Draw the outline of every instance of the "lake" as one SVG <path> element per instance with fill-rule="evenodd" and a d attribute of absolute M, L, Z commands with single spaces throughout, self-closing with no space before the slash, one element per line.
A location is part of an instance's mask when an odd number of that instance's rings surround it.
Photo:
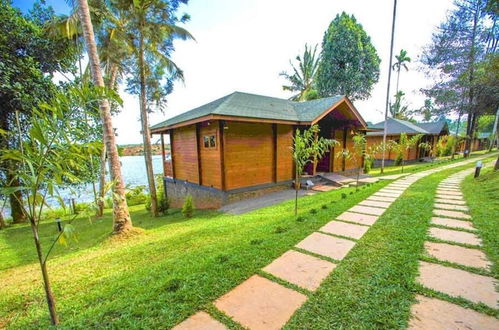
<path fill-rule="evenodd" d="M 141 185 L 148 186 L 144 157 L 142 156 L 124 156 L 120 158 L 122 166 L 122 173 L 126 186 L 131 187 Z M 93 196 L 92 185 L 88 184 L 80 188 L 74 193 L 68 190 L 61 191 L 61 194 L 65 200 L 68 200 L 73 197 L 78 202 L 86 202 L 93 201 Z M 162 162 L 161 155 L 152 155 L 153 163 L 153 170 L 154 174 L 158 174 L 162 173 Z M 57 208 L 58 204 L 55 199 L 49 199 L 48 204 Z M 4 216 L 10 216 L 10 211 L 7 203 L 6 208 L 4 211 Z"/>

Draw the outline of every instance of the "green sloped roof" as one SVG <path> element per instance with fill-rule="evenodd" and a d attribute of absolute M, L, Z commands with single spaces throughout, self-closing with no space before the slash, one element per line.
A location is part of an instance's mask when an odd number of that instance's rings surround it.
<path fill-rule="evenodd" d="M 343 98 L 343 96 L 335 96 L 311 101 L 301 102 L 240 92 L 235 92 L 206 104 L 161 122 L 152 126 L 151 129 L 157 129 L 177 124 L 209 115 L 220 115 L 264 119 L 279 120 L 297 122 L 309 122 L 315 119 L 334 104 Z"/>
<path fill-rule="evenodd" d="M 392 118 L 387 118 L 387 135 L 394 135 L 403 133 L 410 134 L 431 134 L 421 127 L 408 121 Z M 380 130 L 382 131 L 368 132 L 367 133 L 368 136 L 374 136 L 383 135 L 384 121 L 373 125 L 368 128 L 382 129 Z"/>

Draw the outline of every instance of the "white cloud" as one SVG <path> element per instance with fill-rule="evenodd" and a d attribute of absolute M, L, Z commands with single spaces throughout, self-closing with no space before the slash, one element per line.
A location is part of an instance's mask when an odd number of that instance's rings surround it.
<path fill-rule="evenodd" d="M 277 74 L 289 68 L 289 60 L 301 52 L 305 43 L 321 43 L 324 32 L 335 15 L 344 11 L 355 16 L 370 36 L 382 60 L 380 80 L 374 89 L 370 100 L 354 103 L 366 120 L 375 122 L 382 121 L 385 104 L 392 11 L 393 2 L 389 0 L 376 1 L 362 0 L 339 1 L 325 0 L 302 1 L 294 0 L 264 0 L 242 1 L 220 0 L 191 0 L 187 7 L 182 8 L 192 16 L 192 20 L 186 26 L 197 41 L 176 42 L 176 51 L 172 57 L 185 72 L 185 86 L 177 82 L 174 92 L 169 96 L 168 107 L 165 114 L 157 113 L 150 115 L 151 125 L 237 90 L 271 96 L 286 98 L 291 94 L 282 90 L 283 79 Z M 417 1 L 401 0 L 398 4 L 394 53 L 404 48 L 415 62 L 426 44 L 430 42 L 432 33 L 437 25 L 444 19 L 446 12 L 452 5 L 452 0 L 421 0 Z M 120 144 L 141 142 L 138 101 L 136 97 L 122 93 L 125 104 L 122 112 L 113 122 L 118 129 L 118 140 Z M 406 92 L 407 98 L 413 108 L 422 106 L 424 98 L 418 91 L 430 83 L 424 74 L 416 70 L 417 64 L 413 62 L 410 66 L 411 71 L 401 73 L 400 88 Z"/>

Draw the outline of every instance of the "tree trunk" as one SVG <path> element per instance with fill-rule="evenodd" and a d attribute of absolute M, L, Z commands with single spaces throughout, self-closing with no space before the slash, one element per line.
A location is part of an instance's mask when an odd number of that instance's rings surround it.
<path fill-rule="evenodd" d="M 148 120 L 146 93 L 146 81 L 144 57 L 144 42 L 143 35 L 140 31 L 139 44 L 139 54 L 138 61 L 140 73 L 140 111 L 142 127 L 142 131 L 144 150 L 144 155 L 151 203 L 151 212 L 154 217 L 158 217 L 157 197 L 154 176 L 152 162 L 151 142 L 149 137 L 151 137 Z"/>
<path fill-rule="evenodd" d="M 100 113 L 103 125 L 103 134 L 108 154 L 111 178 L 114 182 L 113 191 L 113 232 L 117 234 L 125 232 L 133 228 L 126 201 L 125 194 L 125 187 L 121 172 L 121 167 L 117 147 L 115 141 L 115 137 L 109 103 L 107 99 L 103 99 L 99 101 Z M 94 84 L 100 87 L 105 87 L 103 79 L 92 25 L 89 12 L 88 4 L 86 0 L 78 0 L 79 12 L 80 20 L 89 58 L 90 67 Z"/>
<path fill-rule="evenodd" d="M 499 108 L 498 106 L 496 113 L 493 129 L 490 139 L 489 152 L 492 151 L 492 150 L 497 139 L 497 135 L 499 118 Z"/>
<path fill-rule="evenodd" d="M 296 167 L 295 172 L 295 216 L 297 216 L 298 208 L 298 192 L 300 185 L 298 179 L 299 181 L 299 175 L 298 166 L 294 166 Z"/>
<path fill-rule="evenodd" d="M 499 155 L 498 157 L 495 164 L 494 169 L 495 171 L 499 170 Z"/>
<path fill-rule="evenodd" d="M 3 216 L 3 210 L 4 209 L 0 210 L 0 229 L 6 228 L 6 224 Z"/>
<path fill-rule="evenodd" d="M 387 123 L 389 107 L 390 88 L 392 65 L 394 38 L 395 26 L 396 16 L 397 0 L 394 0 L 393 13 L 392 19 L 391 40 L 390 48 L 389 67 L 387 89 L 385 107 L 385 114 L 384 119 L 385 117 L 383 136 L 383 144 L 381 168 L 381 173 L 384 173 L 385 159 L 386 140 L 387 132 Z"/>
<path fill-rule="evenodd" d="M 43 259 L 41 243 L 40 242 L 36 223 L 34 219 L 30 219 L 30 224 L 32 231 L 36 249 L 37 255 L 39 262 L 42 274 L 42 278 L 44 283 L 44 289 L 45 293 L 51 320 L 52 325 L 58 325 L 59 321 L 56 309 L 56 304 L 55 299 L 53 295 L 46 265 Z"/>
<path fill-rule="evenodd" d="M 27 218 L 22 209 L 23 197 L 22 193 L 19 190 L 9 195 L 9 200 L 11 212 L 11 216 L 14 224 L 24 223 Z M 8 171 L 7 181 L 9 187 L 15 187 L 20 185 L 18 178 L 15 178 L 12 173 L 13 169 L 11 167 Z M 9 167 L 15 166 L 12 161 L 9 161 Z"/>
<path fill-rule="evenodd" d="M 480 8 L 475 8 L 473 19 L 473 25 L 471 39 L 471 43 L 470 52 L 468 58 L 469 64 L 469 81 L 468 104 L 468 123 L 466 139 L 466 145 L 465 149 L 469 152 L 464 153 L 467 158 L 471 153 L 472 135 L 474 131 L 474 124 L 476 115 L 473 103 L 474 103 L 474 91 L 473 87 L 474 77 L 475 53 L 475 47 L 477 35 L 477 31 L 478 19 Z"/>

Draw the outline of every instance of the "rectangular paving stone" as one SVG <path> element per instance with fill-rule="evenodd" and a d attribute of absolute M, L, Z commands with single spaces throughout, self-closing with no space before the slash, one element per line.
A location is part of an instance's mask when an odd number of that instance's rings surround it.
<path fill-rule="evenodd" d="M 364 213 L 362 214 L 378 215 L 378 216 L 384 213 L 385 211 L 385 209 L 378 208 L 365 206 L 359 205 L 357 205 L 353 207 L 348 210 L 352 212 Z"/>
<path fill-rule="evenodd" d="M 463 205 L 456 205 L 444 203 L 436 203 L 435 202 L 434 207 L 439 209 L 454 210 L 465 211 L 469 211 L 467 206 Z"/>
<path fill-rule="evenodd" d="M 338 216 L 337 219 L 340 220 L 348 221 L 361 224 L 370 226 L 371 225 L 375 223 L 375 222 L 378 218 L 378 216 L 377 216 L 362 214 L 351 212 L 346 211 Z"/>
<path fill-rule="evenodd" d="M 453 218 L 464 219 L 471 219 L 471 216 L 460 211 L 452 211 L 448 210 L 434 209 L 433 212 L 435 215 Z"/>
<path fill-rule="evenodd" d="M 365 200 L 381 201 L 386 202 L 393 202 L 397 199 L 393 197 L 389 197 L 375 196 L 374 195 L 369 197 Z"/>
<path fill-rule="evenodd" d="M 446 199 L 442 198 L 436 198 L 435 201 L 435 203 L 442 203 L 456 205 L 466 205 L 466 202 L 463 200 Z"/>
<path fill-rule="evenodd" d="M 434 224 L 436 224 L 449 227 L 465 229 L 471 230 L 475 230 L 476 229 L 472 226 L 471 222 L 463 220 L 457 220 L 446 218 L 436 217 L 432 217 L 431 222 Z"/>
<path fill-rule="evenodd" d="M 355 242 L 353 241 L 315 232 L 308 236 L 303 240 L 296 245 L 296 247 L 324 256 L 339 260 L 343 259 L 350 250 L 355 246 Z"/>
<path fill-rule="evenodd" d="M 306 301 L 307 297 L 302 294 L 257 275 L 254 275 L 247 280 L 215 301 L 214 304 L 217 308 L 245 327 L 252 329 L 281 329 L 298 308 Z"/>
<path fill-rule="evenodd" d="M 460 186 L 459 185 L 449 184 L 439 184 L 438 187 L 442 189 L 459 190 L 460 190 Z"/>
<path fill-rule="evenodd" d="M 371 201 L 366 199 L 366 200 L 363 201 L 359 203 L 359 205 L 368 206 L 370 206 L 382 208 L 387 208 L 393 203 L 389 202 L 375 201 Z"/>
<path fill-rule="evenodd" d="M 206 312 L 200 311 L 182 322 L 174 327 L 173 326 L 173 330 L 222 330 L 227 329 L 223 324 L 213 318 L 208 314 Z"/>
<path fill-rule="evenodd" d="M 459 191 L 454 191 L 443 189 L 438 189 L 437 187 L 437 194 L 451 195 L 454 196 L 463 196 L 461 192 Z"/>
<path fill-rule="evenodd" d="M 453 262 L 459 264 L 466 266 L 480 268 L 488 268 L 491 264 L 486 257 L 486 256 L 481 250 L 468 248 L 463 247 L 459 246 L 442 243 L 429 242 L 425 242 L 425 249 L 428 255 L 443 261 Z"/>
<path fill-rule="evenodd" d="M 477 245 L 481 245 L 481 241 L 479 237 L 472 233 L 465 232 L 448 229 L 434 228 L 433 226 L 430 230 L 430 234 L 432 237 L 447 241 L 465 244 Z"/>
<path fill-rule="evenodd" d="M 438 299 L 425 297 L 426 296 L 416 295 L 417 303 L 411 307 L 411 317 L 408 328 L 412 330 L 444 329 L 453 330 L 480 330 L 499 329 L 499 320 L 495 318 L 455 304 Z"/>
<path fill-rule="evenodd" d="M 397 192 L 401 191 L 405 191 L 407 189 L 406 187 L 402 187 L 391 185 L 387 185 L 389 186 L 385 186 L 382 190 L 393 190 Z"/>
<path fill-rule="evenodd" d="M 373 196 L 390 197 L 398 198 L 401 194 L 397 193 L 392 193 L 377 191 L 379 192 L 376 192 Z"/>
<path fill-rule="evenodd" d="M 397 195 L 398 196 L 399 196 L 404 192 L 400 190 L 390 189 L 382 188 L 384 189 L 380 189 L 378 192 L 388 193 Z"/>
<path fill-rule="evenodd" d="M 461 297 L 476 303 L 483 303 L 493 308 L 498 308 L 497 300 L 499 299 L 499 294 L 495 289 L 495 279 L 491 277 L 479 275 L 462 270 L 437 264 L 420 261 L 419 270 L 420 275 L 417 279 L 418 282 L 431 289 L 442 292 L 454 297 Z"/>
<path fill-rule="evenodd" d="M 332 221 L 321 227 L 320 231 L 332 234 L 348 237 L 356 239 L 360 239 L 367 231 L 370 227 L 358 225 L 337 221 Z"/>
<path fill-rule="evenodd" d="M 459 196 L 448 195 L 444 194 L 437 193 L 436 196 L 436 198 L 442 199 L 455 200 L 460 200 L 460 201 L 464 200 L 463 197 Z"/>
<path fill-rule="evenodd" d="M 308 290 L 314 291 L 319 287 L 321 283 L 330 273 L 336 266 L 335 264 L 297 251 L 289 250 L 263 269 L 266 272 Z"/>

